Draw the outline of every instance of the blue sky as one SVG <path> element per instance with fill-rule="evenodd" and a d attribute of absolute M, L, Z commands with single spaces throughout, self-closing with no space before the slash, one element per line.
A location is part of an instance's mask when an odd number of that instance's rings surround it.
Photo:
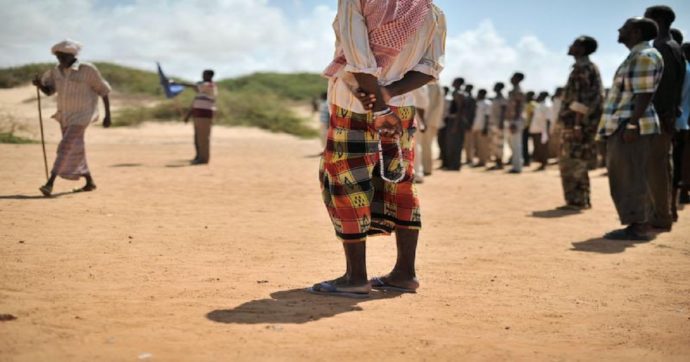
<path fill-rule="evenodd" d="M 81 59 L 96 61 L 109 61 L 154 70 L 156 61 L 160 61 L 168 73 L 194 80 L 201 69 L 214 68 L 221 79 L 258 71 L 301 71 L 320 72 L 332 57 L 334 38 L 331 27 L 337 4 L 336 0 L 33 0 L 5 3 L 0 14 L 0 67 L 36 62 L 54 62 L 49 50 L 51 45 L 64 38 L 73 38 L 85 44 Z M 525 86 L 537 90 L 551 90 L 565 81 L 572 61 L 565 53 L 573 39 L 582 34 L 594 36 L 601 44 L 593 59 L 600 67 L 604 84 L 609 83 L 613 73 L 628 51 L 616 42 L 618 29 L 628 17 L 642 15 L 645 8 L 658 2 L 641 0 L 592 0 L 562 1 L 527 0 L 520 2 L 488 0 L 473 2 L 462 0 L 435 0 L 446 14 L 448 29 L 446 66 L 441 82 L 447 84 L 456 76 L 462 76 L 479 87 L 490 87 L 494 81 L 506 81 L 514 70 L 526 72 Z M 678 18 L 675 25 L 690 36 L 690 0 L 674 0 L 665 2 L 676 10 Z"/>

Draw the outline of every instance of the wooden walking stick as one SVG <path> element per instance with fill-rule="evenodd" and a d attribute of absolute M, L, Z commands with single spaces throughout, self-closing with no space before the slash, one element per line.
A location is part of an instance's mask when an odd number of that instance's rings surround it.
<path fill-rule="evenodd" d="M 45 170 L 46 180 L 49 180 L 49 175 L 48 170 L 46 150 L 45 148 L 44 131 L 42 119 L 41 100 L 40 92 L 40 88 L 36 86 L 37 95 L 37 99 L 39 119 L 41 135 L 41 139 L 43 154 Z"/>

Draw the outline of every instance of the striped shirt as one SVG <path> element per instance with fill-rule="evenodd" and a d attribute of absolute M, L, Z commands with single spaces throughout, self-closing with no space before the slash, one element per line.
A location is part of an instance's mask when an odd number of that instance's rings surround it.
<path fill-rule="evenodd" d="M 635 105 L 635 96 L 639 94 L 654 93 L 660 83 L 664 65 L 661 54 L 646 42 L 642 42 L 632 48 L 629 55 L 617 70 L 611 88 L 604 104 L 603 114 L 599 124 L 599 136 L 610 136 L 627 123 L 632 116 Z M 660 134 L 660 127 L 658 115 L 651 101 L 639 122 L 639 130 L 641 135 Z"/>
<path fill-rule="evenodd" d="M 41 79 L 42 84 L 50 89 L 49 96 L 57 92 L 57 113 L 52 116 L 64 127 L 76 125 L 87 126 L 98 119 L 98 98 L 108 95 L 111 89 L 110 85 L 104 80 L 96 67 L 88 63 L 80 63 L 77 59 L 69 68 L 61 69 L 57 66 L 45 72 Z"/>
<path fill-rule="evenodd" d="M 215 111 L 216 109 L 215 102 L 218 92 L 216 84 L 212 82 L 201 82 L 197 84 L 197 94 L 193 102 L 192 107 L 194 109 Z"/>
<path fill-rule="evenodd" d="M 354 94 L 358 84 L 352 73 L 367 73 L 376 76 L 380 85 L 385 86 L 402 79 L 408 71 L 417 71 L 432 76 L 437 80 L 443 67 L 443 58 L 445 51 L 446 25 L 444 13 L 432 3 L 432 8 L 423 24 L 408 41 L 401 51 L 389 67 L 382 69 L 376 66 L 374 54 L 370 47 L 365 19 L 362 13 L 361 2 L 354 0 L 340 0 L 337 16 L 332 25 L 336 35 L 336 55 L 342 48 L 346 56 L 347 64 L 343 69 L 329 79 L 328 99 L 330 103 L 342 108 L 358 113 L 368 113 Z M 411 92 L 390 99 L 388 105 L 396 107 L 412 106 L 414 102 Z"/>

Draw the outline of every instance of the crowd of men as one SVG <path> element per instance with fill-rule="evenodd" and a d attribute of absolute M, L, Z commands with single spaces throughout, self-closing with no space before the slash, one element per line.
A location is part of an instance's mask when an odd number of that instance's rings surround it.
<path fill-rule="evenodd" d="M 619 30 L 619 42 L 631 51 L 617 71 L 611 89 L 604 89 L 598 68 L 589 58 L 597 49 L 597 40 L 588 36 L 577 37 L 568 50 L 575 61 L 565 86 L 557 88 L 551 96 L 546 92 L 524 91 L 520 86 L 526 76 L 518 71 L 509 80 L 510 88 L 506 94 L 504 82 L 496 82 L 491 94 L 485 89 L 479 89 L 475 95 L 473 86 L 460 77 L 454 80 L 451 89 L 433 83 L 415 91 L 419 122 L 423 131 L 421 145 L 436 137 L 440 150 L 441 170 L 460 171 L 463 165 L 493 171 L 507 169 L 507 173 L 518 174 L 533 163 L 539 164 L 533 171 L 542 171 L 547 168 L 549 159 L 557 159 L 566 203 L 558 209 L 578 211 L 591 208 L 590 189 L 588 171 L 598 167 L 607 167 L 611 191 L 621 222 L 626 228 L 607 233 L 605 238 L 629 240 L 649 240 L 655 233 L 669 231 L 678 219 L 677 205 L 690 203 L 690 147 L 687 148 L 690 110 L 690 43 L 683 43 L 682 31 L 670 28 L 675 19 L 675 12 L 667 6 L 654 6 L 647 9 L 643 17 L 628 19 Z M 433 173 L 429 146 L 419 147 L 422 162 L 417 162 L 415 182 L 419 182 Z M 444 109 L 441 116 L 429 116 L 436 109 Z M 510 155 L 504 155 L 505 145 L 510 149 Z"/>

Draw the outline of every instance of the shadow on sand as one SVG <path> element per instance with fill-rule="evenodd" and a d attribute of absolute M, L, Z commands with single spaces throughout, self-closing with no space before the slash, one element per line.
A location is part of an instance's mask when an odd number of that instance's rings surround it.
<path fill-rule="evenodd" d="M 140 163 L 121 163 L 119 164 L 115 164 L 110 166 L 110 167 L 119 168 L 138 167 L 140 167 L 143 165 Z"/>
<path fill-rule="evenodd" d="M 622 253 L 628 248 L 634 247 L 639 244 L 649 243 L 649 241 L 614 240 L 605 239 L 600 237 L 601 238 L 594 238 L 584 241 L 572 243 L 573 248 L 570 249 L 571 251 L 592 252 L 604 254 L 611 254 Z"/>
<path fill-rule="evenodd" d="M 532 217 L 543 218 L 557 218 L 569 216 L 574 215 L 581 214 L 581 211 L 575 210 L 568 210 L 550 209 L 552 210 L 533 211 L 531 215 Z"/>
<path fill-rule="evenodd" d="M 359 304 L 378 300 L 399 297 L 400 293 L 372 291 L 368 299 L 354 299 L 332 296 L 315 295 L 308 292 L 304 289 L 292 289 L 272 293 L 269 298 L 250 301 L 231 309 L 216 310 L 209 312 L 206 316 L 209 320 L 220 323 L 239 324 L 302 324 L 315 321 L 344 313 L 361 311 Z"/>
<path fill-rule="evenodd" d="M 65 195 L 74 194 L 74 191 L 65 191 L 67 192 L 53 193 L 50 197 L 46 197 L 40 194 L 34 195 L 0 195 L 0 200 L 4 199 L 9 200 L 34 200 L 51 199 L 60 197 Z"/>

